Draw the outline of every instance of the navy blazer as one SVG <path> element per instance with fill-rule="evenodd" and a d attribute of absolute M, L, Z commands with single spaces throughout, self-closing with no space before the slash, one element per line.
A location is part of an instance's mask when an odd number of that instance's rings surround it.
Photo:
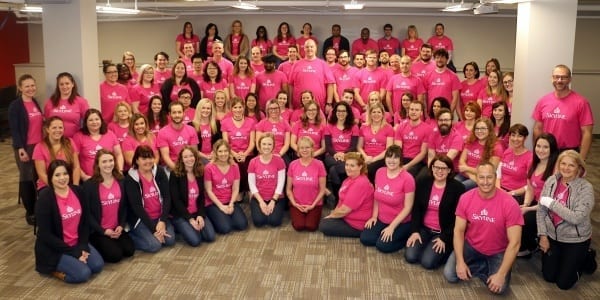
<path fill-rule="evenodd" d="M 27 145 L 27 137 L 29 126 L 29 119 L 27 111 L 25 107 L 24 102 L 21 96 L 10 103 L 8 110 L 8 115 L 13 147 L 14 149 L 25 148 Z M 42 112 L 41 108 L 34 98 L 33 101 L 39 111 Z"/>
<path fill-rule="evenodd" d="M 102 207 L 99 192 L 99 185 L 102 183 L 95 182 L 92 180 L 88 180 L 83 185 L 85 199 L 88 199 L 90 210 L 90 230 L 92 234 L 104 235 L 104 230 L 101 226 L 102 220 Z M 124 228 L 126 224 L 127 199 L 123 180 L 118 180 L 117 183 L 119 184 L 121 192 L 121 197 L 119 205 L 118 218 L 118 224 Z"/>

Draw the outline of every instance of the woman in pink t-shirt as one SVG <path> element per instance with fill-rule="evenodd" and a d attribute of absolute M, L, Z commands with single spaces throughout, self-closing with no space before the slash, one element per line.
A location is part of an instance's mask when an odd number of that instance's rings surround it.
<path fill-rule="evenodd" d="M 276 96 L 277 103 L 279 104 L 281 117 L 284 120 L 289 124 L 291 124 L 291 119 L 292 111 L 289 107 L 288 101 L 288 97 L 287 92 L 283 91 L 279 91 Z"/>
<path fill-rule="evenodd" d="M 178 95 L 179 91 L 185 88 L 189 90 L 192 94 L 192 99 L 191 106 L 195 107 L 201 97 L 201 92 L 199 87 L 195 80 L 187 76 L 185 63 L 181 60 L 177 60 L 173 66 L 172 71 L 171 78 L 167 79 L 162 85 L 160 90 L 163 103 L 163 110 L 167 112 L 169 104 L 174 101 L 178 100 Z"/>
<path fill-rule="evenodd" d="M 463 110 L 463 120 L 458 122 L 453 125 L 452 130 L 456 132 L 462 139 L 464 144 L 473 131 L 474 125 L 476 120 L 478 120 L 481 116 L 481 108 L 477 103 L 472 101 L 466 104 Z"/>
<path fill-rule="evenodd" d="M 59 116 L 54 116 L 45 121 L 44 128 L 44 139 L 36 145 L 32 157 L 38 178 L 37 186 L 38 190 L 48 185 L 50 181 L 46 172 L 49 165 L 53 160 L 60 159 L 68 163 L 73 173 L 69 174 L 74 185 L 79 185 L 80 177 L 79 152 L 72 139 L 65 136 L 63 122 Z"/>
<path fill-rule="evenodd" d="M 286 205 L 286 200 L 283 194 L 286 176 L 286 167 L 285 163 L 281 157 L 273 154 L 275 139 L 273 133 L 266 133 L 257 140 L 260 155 L 251 160 L 248 169 L 248 181 L 251 194 L 255 201 L 251 200 L 250 204 L 251 214 L 253 222 L 256 227 L 261 227 L 265 225 L 276 227 L 281 225 Z"/>
<path fill-rule="evenodd" d="M 401 53 L 402 57 L 406 55 L 410 57 L 413 62 L 419 57 L 419 52 L 420 48 L 423 43 L 423 40 L 419 38 L 417 29 L 415 25 L 409 25 L 407 29 L 407 38 L 402 41 L 401 45 L 402 45 Z"/>
<path fill-rule="evenodd" d="M 205 28 L 205 36 L 201 39 L 200 44 L 199 52 L 203 60 L 207 60 L 209 58 L 213 56 L 212 47 L 214 40 L 218 40 L 222 41 L 222 39 L 219 35 L 219 33 L 217 25 L 213 23 L 208 23 Z"/>
<path fill-rule="evenodd" d="M 273 50 L 272 52 L 279 60 L 281 62 L 288 60 L 288 46 L 296 44 L 296 40 L 291 34 L 289 30 L 289 25 L 287 22 L 283 22 L 278 26 L 277 35 L 273 41 Z"/>
<path fill-rule="evenodd" d="M 359 238 L 365 227 L 366 222 L 373 215 L 374 195 L 374 188 L 367 176 L 367 166 L 363 155 L 357 152 L 350 152 L 345 155 L 346 170 L 348 178 L 345 179 L 339 191 L 339 201 L 335 209 L 331 211 L 329 215 L 322 219 L 318 229 L 326 236 L 333 236 Z"/>
<path fill-rule="evenodd" d="M 223 78 L 223 74 L 221 68 L 216 62 L 212 61 L 208 61 L 205 65 L 202 80 L 200 84 L 200 89 L 203 98 L 208 98 L 214 101 L 216 91 L 223 90 L 226 94 L 226 99 L 232 99 L 230 96 L 228 86 L 227 79 Z"/>
<path fill-rule="evenodd" d="M 257 124 L 263 119 L 265 118 L 265 114 L 260 110 L 258 104 L 257 95 L 254 93 L 248 93 L 245 98 L 245 106 L 244 113 L 245 117 L 253 119 Z"/>
<path fill-rule="evenodd" d="M 394 129 L 384 119 L 384 108 L 382 104 L 375 105 L 369 107 L 369 115 L 368 122 L 361 127 L 357 147 L 358 152 L 362 154 L 364 160 L 367 167 L 369 180 L 374 181 L 376 171 L 381 167 L 385 165 L 384 160 L 385 150 L 394 143 Z"/>
<path fill-rule="evenodd" d="M 103 72 L 105 76 L 105 81 L 100 84 L 100 104 L 103 118 L 105 122 L 110 122 L 113 117 L 116 104 L 121 101 L 130 102 L 129 93 L 128 88 L 118 82 L 118 71 L 117 66 L 109 61 L 103 61 Z"/>
<path fill-rule="evenodd" d="M 306 136 L 310 137 L 313 141 L 314 145 L 314 152 L 312 153 L 314 157 L 319 157 L 325 153 L 324 129 L 324 125 L 323 123 L 324 119 L 317 103 L 313 100 L 308 100 L 303 107 L 303 113 L 299 121 L 292 126 L 292 130 L 290 147 L 297 153 L 299 147 L 297 143 L 301 137 Z"/>
<path fill-rule="evenodd" d="M 86 182 L 84 186 L 84 194 L 90 205 L 90 243 L 96 248 L 106 262 L 115 263 L 120 261 L 124 258 L 133 256 L 135 249 L 132 239 L 124 229 L 126 226 L 126 215 L 127 207 L 124 187 L 123 174 L 116 168 L 115 157 L 111 151 L 102 149 L 97 152 L 94 164 L 94 173 L 91 179 Z"/>
<path fill-rule="evenodd" d="M 226 234 L 234 230 L 240 231 L 248 228 L 248 221 L 239 203 L 240 174 L 238 165 L 235 161 L 229 144 L 224 138 L 216 142 L 213 146 L 213 153 L 211 162 L 205 166 L 204 181 L 204 186 L 206 194 L 206 198 L 205 203 L 207 215 L 213 224 L 217 233 Z"/>
<path fill-rule="evenodd" d="M 266 109 L 267 107 L 267 118 L 260 121 L 256 127 L 256 137 L 258 141 L 264 134 L 270 133 L 273 134 L 274 140 L 274 147 L 273 152 L 285 160 L 286 166 L 292 161 L 288 152 L 290 146 L 291 134 L 291 128 L 287 122 L 282 118 L 280 113 L 281 109 L 276 99 L 267 102 Z"/>
<path fill-rule="evenodd" d="M 145 116 L 144 116 L 136 112 L 131 119 L 130 125 L 128 129 L 128 134 L 124 141 L 121 144 L 125 165 L 125 169 L 128 169 L 132 166 L 134 153 L 137 147 L 141 145 L 147 145 L 153 150 L 155 158 L 155 163 L 159 164 L 159 153 L 156 144 L 156 136 L 150 130 L 149 124 Z"/>
<path fill-rule="evenodd" d="M 140 75 L 138 80 L 138 84 L 132 89 L 130 94 L 132 107 L 133 112 L 139 112 L 145 114 L 148 112 L 150 104 L 150 98 L 155 95 L 160 95 L 160 86 L 157 84 L 155 82 L 154 68 L 149 64 L 145 64 L 140 67 Z"/>
<path fill-rule="evenodd" d="M 461 173 L 457 175 L 457 180 L 461 181 L 467 190 L 469 190 L 476 187 L 476 167 L 481 162 L 488 161 L 493 164 L 497 169 L 502 153 L 502 147 L 498 142 L 493 130 L 493 125 L 491 120 L 485 117 L 483 117 L 475 121 L 473 131 L 466 142 L 463 150 L 459 159 L 459 170 Z"/>
<path fill-rule="evenodd" d="M 479 68 L 476 62 L 469 62 L 464 65 L 463 71 L 465 78 L 461 83 L 459 107 L 458 111 L 460 112 L 460 119 L 464 121 L 464 109 L 466 106 L 466 104 L 472 101 L 476 102 L 478 97 L 481 90 L 486 85 L 479 79 L 480 73 Z"/>
<path fill-rule="evenodd" d="M 256 38 L 252 40 L 251 45 L 251 47 L 258 47 L 261 51 L 261 56 L 263 57 L 267 55 L 268 54 L 272 53 L 273 44 L 271 40 L 269 40 L 267 30 L 265 26 L 261 25 L 257 27 L 256 34 Z"/>
<path fill-rule="evenodd" d="M 410 233 L 410 229 L 411 211 L 413 207 L 415 192 L 415 182 L 411 174 L 402 168 L 402 149 L 397 145 L 392 145 L 386 150 L 385 157 L 385 168 L 380 168 L 377 172 L 374 184 L 374 203 L 372 216 L 364 223 L 364 230 L 361 234 L 360 239 L 361 243 L 366 246 L 374 246 L 380 251 L 386 253 L 396 252 L 405 246 Z"/>
<path fill-rule="evenodd" d="M 184 44 L 188 43 L 192 43 L 194 48 L 194 53 L 197 53 L 200 48 L 199 45 L 199 41 L 200 41 L 199 37 L 195 34 L 194 35 L 193 26 L 191 22 L 184 22 L 182 33 L 177 35 L 176 40 L 176 52 L 179 57 L 185 57 L 183 52 L 183 48 Z"/>
<path fill-rule="evenodd" d="M 65 137 L 73 137 L 76 132 L 81 128 L 81 120 L 89 107 L 87 100 L 81 97 L 78 92 L 77 84 L 72 75 L 66 71 L 57 75 L 55 91 L 46 102 L 44 109 L 44 115 L 47 119 L 52 116 L 59 116 L 63 121 L 65 133 Z"/>
<path fill-rule="evenodd" d="M 54 160 L 49 166 L 47 173 L 50 179 L 48 188 L 41 190 L 35 210 L 35 214 L 38 230 L 36 237 L 35 248 L 36 269 L 39 273 L 53 276 L 68 283 L 80 283 L 88 281 L 92 275 L 100 272 L 105 264 L 102 257 L 94 247 L 88 243 L 89 237 L 89 210 L 88 201 L 84 201 L 83 194 L 79 187 L 70 185 L 69 166 L 64 160 Z"/>
<path fill-rule="evenodd" d="M 239 57 L 248 57 L 250 48 L 249 45 L 250 45 L 248 37 L 243 31 L 242 26 L 242 22 L 239 20 L 233 20 L 231 27 L 231 33 L 225 38 L 224 43 L 224 56 L 232 62 L 235 63 Z"/>
<path fill-rule="evenodd" d="M 216 121 L 214 112 L 215 110 L 215 106 L 213 102 L 206 98 L 201 99 L 196 108 L 196 112 L 193 120 L 191 124 L 195 129 L 198 134 L 199 145 L 198 146 L 199 154 L 203 163 L 206 164 L 212 159 L 212 146 L 217 140 L 221 139 L 222 135 L 220 128 L 220 122 Z"/>
<path fill-rule="evenodd" d="M 317 46 L 319 44 L 317 39 L 314 35 L 313 37 L 312 29 L 312 25 L 309 23 L 304 23 L 301 31 L 301 35 L 300 37 L 296 39 L 296 45 L 299 50 L 300 59 L 305 57 L 304 48 L 304 43 L 309 40 L 313 40 Z"/>
<path fill-rule="evenodd" d="M 314 150 L 313 140 L 309 137 L 305 136 L 299 139 L 298 144 L 298 154 L 299 158 L 291 162 L 288 168 L 287 177 L 286 193 L 290 203 L 290 217 L 293 228 L 298 231 L 316 231 L 321 217 L 323 202 L 322 200 L 326 189 L 326 172 L 323 163 L 319 160 L 315 159 L 313 154 Z"/>
<path fill-rule="evenodd" d="M 481 90 L 477 98 L 477 102 L 482 110 L 482 116 L 491 117 L 492 113 L 492 105 L 496 102 L 503 101 L 507 101 L 507 94 L 502 83 L 500 82 L 502 77 L 500 71 L 495 70 L 491 72 L 487 78 L 487 85 L 483 88 Z"/>
<path fill-rule="evenodd" d="M 214 95 L 215 113 L 215 118 L 219 124 L 226 117 L 231 115 L 231 107 L 229 99 L 225 90 L 217 90 Z"/>
<path fill-rule="evenodd" d="M 256 93 L 256 80 L 255 76 L 254 71 L 249 65 L 248 58 L 244 57 L 240 57 L 234 65 L 234 69 L 233 73 L 228 80 L 229 84 L 229 94 L 232 98 L 234 97 L 238 97 L 244 100 L 249 93 Z"/>
<path fill-rule="evenodd" d="M 115 108 L 115 112 L 113 120 L 108 125 L 108 129 L 114 133 L 118 140 L 120 144 L 124 141 L 128 134 L 129 130 L 131 117 L 132 115 L 132 111 L 131 107 L 128 103 L 124 102 L 119 102 Z"/>
<path fill-rule="evenodd" d="M 154 135 L 158 134 L 159 130 L 168 124 L 168 119 L 166 111 L 162 109 L 162 100 L 160 95 L 155 95 L 150 98 L 149 103 L 149 109 L 146 115 L 148 121 L 148 125 L 151 131 Z"/>
<path fill-rule="evenodd" d="M 505 74 L 504 72 L 502 79 L 502 83 L 507 94 L 507 98 L 506 101 L 508 105 L 509 111 L 510 113 L 512 110 L 513 88 L 514 74 L 513 72 L 512 72 L 506 72 Z"/>
<path fill-rule="evenodd" d="M 136 61 L 133 52 L 129 51 L 125 51 L 123 54 L 122 59 L 122 63 L 126 65 L 129 70 L 130 76 L 129 82 L 133 85 L 137 84 L 139 77 L 139 75 L 136 70 Z"/>
<path fill-rule="evenodd" d="M 509 129 L 511 126 L 511 117 L 508 108 L 507 103 L 503 101 L 493 103 L 492 108 L 492 115 L 491 120 L 494 126 L 494 132 L 498 140 L 501 144 L 504 150 L 508 149 L 509 145 Z"/>

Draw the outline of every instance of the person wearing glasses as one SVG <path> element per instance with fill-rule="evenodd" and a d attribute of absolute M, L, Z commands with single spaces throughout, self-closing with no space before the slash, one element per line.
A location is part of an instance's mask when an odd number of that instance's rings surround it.
<path fill-rule="evenodd" d="M 535 121 L 533 132 L 534 139 L 544 132 L 551 132 L 557 137 L 558 145 L 561 152 L 568 149 L 572 149 L 580 152 L 582 159 L 585 160 L 590 150 L 592 139 L 592 130 L 594 123 L 593 115 L 589 102 L 582 95 L 570 89 L 570 85 L 572 78 L 570 68 L 562 64 L 554 67 L 552 74 L 552 83 L 555 90 L 539 99 L 533 112 L 532 116 Z"/>

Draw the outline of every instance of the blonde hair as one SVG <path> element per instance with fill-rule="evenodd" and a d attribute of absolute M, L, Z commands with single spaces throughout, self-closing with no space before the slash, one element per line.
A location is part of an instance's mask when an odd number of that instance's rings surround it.
<path fill-rule="evenodd" d="M 578 166 L 579 171 L 578 174 L 579 177 L 583 177 L 585 173 L 586 164 L 579 153 L 574 150 L 566 150 L 559 154 L 556 165 L 557 172 L 561 162 L 564 158 L 568 157 L 574 160 Z"/>
<path fill-rule="evenodd" d="M 223 139 L 219 139 L 213 144 L 212 151 L 212 155 L 213 153 L 211 160 L 212 164 L 217 162 L 217 156 L 218 150 L 221 146 L 225 146 L 228 150 L 229 152 L 229 156 L 228 163 L 231 165 L 235 164 L 235 162 L 231 151 L 231 147 L 227 141 Z"/>
<path fill-rule="evenodd" d="M 117 113 L 118 109 L 121 107 L 125 107 L 128 111 L 129 115 L 128 120 L 129 118 L 129 122 L 131 122 L 132 113 L 132 109 L 129 103 L 128 103 L 124 101 L 121 101 L 116 104 L 114 111 L 113 121 L 116 122 L 120 121 L 119 120 Z"/>
<path fill-rule="evenodd" d="M 150 69 L 154 70 L 154 68 L 152 65 L 148 64 L 142 64 L 139 69 L 138 84 L 140 84 L 140 86 L 143 82 L 143 75 L 146 70 Z M 153 78 L 151 81 L 152 84 L 154 84 L 154 76 L 153 74 Z"/>
<path fill-rule="evenodd" d="M 206 104 L 212 105 L 211 106 L 211 112 L 209 116 L 209 125 L 213 134 L 217 133 L 217 126 L 215 116 L 216 107 L 214 102 L 207 98 L 202 98 L 198 103 L 195 109 L 194 119 L 193 119 L 192 123 L 196 130 L 198 131 L 200 127 L 201 113 L 201 108 Z"/>
<path fill-rule="evenodd" d="M 344 155 L 344 161 L 352 160 L 356 160 L 358 165 L 361 166 L 360 174 L 366 174 L 367 172 L 367 166 L 364 159 L 363 155 L 358 152 L 349 152 Z"/>

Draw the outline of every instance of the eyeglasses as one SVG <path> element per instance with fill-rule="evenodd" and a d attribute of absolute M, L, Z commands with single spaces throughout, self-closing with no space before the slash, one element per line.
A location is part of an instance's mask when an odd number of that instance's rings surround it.
<path fill-rule="evenodd" d="M 567 75 L 552 75 L 552 78 L 555 80 L 567 80 L 571 77 Z"/>
<path fill-rule="evenodd" d="M 486 127 L 475 127 L 474 130 L 477 131 L 486 131 L 489 129 Z"/>
<path fill-rule="evenodd" d="M 270 107 L 269 110 L 273 111 L 280 110 L 280 108 L 278 107 Z"/>
<path fill-rule="evenodd" d="M 502 82 L 504 83 L 502 84 L 512 84 L 513 82 L 513 80 L 507 80 Z"/>
<path fill-rule="evenodd" d="M 436 165 L 432 166 L 432 170 L 435 171 L 447 171 L 450 169 L 447 167 L 434 166 Z"/>

